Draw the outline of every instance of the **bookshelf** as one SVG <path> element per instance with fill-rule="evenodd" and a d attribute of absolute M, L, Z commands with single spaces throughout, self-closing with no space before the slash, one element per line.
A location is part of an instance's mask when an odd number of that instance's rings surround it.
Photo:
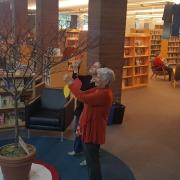
<path fill-rule="evenodd" d="M 72 63 L 73 61 L 81 59 L 82 61 L 80 68 L 80 74 L 87 74 L 87 52 L 85 49 L 82 53 L 72 58 L 68 59 L 67 57 L 68 61 L 66 61 L 61 64 L 57 65 L 57 66 L 52 68 L 53 72 L 51 75 L 51 84 L 50 82 L 51 87 L 58 88 L 63 88 L 65 84 L 64 83 L 63 78 L 64 74 L 68 74 L 72 75 Z M 62 51 L 63 53 L 63 57 L 65 56 L 69 57 L 68 56 L 72 51 L 73 49 L 78 47 L 82 44 L 84 44 L 86 47 L 87 37 L 87 31 L 83 31 L 76 29 L 68 29 L 66 32 L 65 48 L 67 48 L 66 50 Z M 70 41 L 76 41 L 72 43 Z M 77 38 L 74 38 L 75 37 Z"/>
<path fill-rule="evenodd" d="M 149 33 L 132 33 L 128 35 L 127 34 L 125 38 L 124 55 L 124 63 L 123 70 L 122 85 L 122 89 L 128 89 L 138 87 L 146 86 L 148 85 L 149 67 L 150 47 L 150 37 Z"/>
<path fill-rule="evenodd" d="M 74 49 L 78 48 L 79 44 L 79 38 L 80 30 L 76 29 L 70 29 L 66 31 L 66 41 L 65 46 L 67 51 L 67 48 L 69 53 L 70 53 L 74 51 Z M 71 57 L 68 63 L 68 71 L 72 71 L 72 64 L 75 59 L 76 61 L 76 57 L 73 57 L 72 59 Z"/>
<path fill-rule="evenodd" d="M 78 47 L 79 37 L 80 30 L 76 29 L 70 29 L 66 31 L 66 38 L 65 47 L 72 47 L 77 48 Z"/>
<path fill-rule="evenodd" d="M 155 24 L 155 27 L 153 28 L 158 29 L 163 29 L 163 25 L 161 24 Z"/>
<path fill-rule="evenodd" d="M 161 48 L 161 41 L 162 29 L 155 29 L 150 31 L 151 39 L 151 53 L 150 57 L 153 59 L 155 56 L 156 52 L 160 52 Z"/>
<path fill-rule="evenodd" d="M 8 84 L 4 84 L 6 83 L 1 79 L 7 77 L 4 75 L 6 74 L 1 72 L 0 79 L 0 129 L 11 128 L 13 128 L 15 124 L 15 117 L 14 110 L 15 108 L 13 102 L 14 102 L 12 97 L 10 93 L 4 90 L 3 87 L 10 89 L 12 88 L 12 81 L 15 81 L 15 85 L 19 86 L 18 90 L 21 91 L 24 86 L 32 80 L 32 76 L 30 75 L 22 76 L 21 74 L 9 76 L 9 80 L 5 82 L 8 82 Z M 19 101 L 18 102 L 18 111 L 20 119 L 19 118 L 19 123 L 20 127 L 23 127 L 25 125 L 24 118 L 24 112 L 25 104 L 32 98 L 35 93 L 34 94 L 35 87 L 32 86 L 36 85 L 32 82 L 27 90 L 23 93 L 22 94 Z"/>
<path fill-rule="evenodd" d="M 0 129 L 9 129 L 14 127 L 15 126 L 14 122 L 15 124 L 15 120 L 13 119 L 11 120 L 4 124 L 5 123 L 1 124 L 0 122 Z M 25 122 L 21 120 L 19 120 L 19 127 L 25 127 Z"/>
<path fill-rule="evenodd" d="M 175 65 L 179 63 L 180 63 L 180 36 L 178 37 L 170 37 L 168 41 L 168 49 L 167 56 L 167 60 L 169 64 Z"/>

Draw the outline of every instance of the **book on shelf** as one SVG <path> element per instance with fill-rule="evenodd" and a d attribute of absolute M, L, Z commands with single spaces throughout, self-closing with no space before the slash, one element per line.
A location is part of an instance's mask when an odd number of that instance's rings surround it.
<path fill-rule="evenodd" d="M 4 113 L 0 113 L 0 125 L 2 125 L 6 122 L 5 121 Z"/>
<path fill-rule="evenodd" d="M 135 65 L 146 65 L 147 63 L 147 59 L 143 57 L 136 57 L 135 60 Z"/>
<path fill-rule="evenodd" d="M 1 108 L 3 106 L 3 102 L 1 94 L 0 96 L 0 106 Z"/>
<path fill-rule="evenodd" d="M 139 77 L 137 77 L 134 79 L 135 83 L 136 84 L 140 84 L 141 82 L 141 78 Z"/>
<path fill-rule="evenodd" d="M 128 76 L 128 69 L 123 69 L 123 76 Z"/>
<path fill-rule="evenodd" d="M 7 113 L 0 113 L 0 120 L 1 120 L 1 118 L 2 116 L 2 121 L 1 121 L 0 122 L 1 124 L 0 125 L 11 125 L 15 125 L 15 113 L 13 112 L 9 112 Z M 18 120 L 20 124 L 24 119 L 24 113 L 22 117 L 22 114 L 19 114 L 19 119 Z M 19 111 L 18 113 L 20 113 Z"/>
<path fill-rule="evenodd" d="M 131 40 L 127 38 L 125 40 L 125 46 L 131 46 Z"/>
<path fill-rule="evenodd" d="M 130 66 L 130 62 L 129 59 L 124 58 L 124 66 Z"/>
<path fill-rule="evenodd" d="M 132 85 L 132 80 L 131 80 L 127 78 L 128 79 L 123 79 L 122 82 L 122 88 L 124 88 Z"/>
<path fill-rule="evenodd" d="M 5 120 L 6 124 L 15 124 L 15 113 L 13 112 L 9 112 L 5 114 Z"/>
<path fill-rule="evenodd" d="M 27 78 L 29 77 L 25 77 L 23 78 L 16 78 L 14 82 L 13 83 L 13 79 L 9 78 L 6 82 L 6 80 L 0 80 L 0 87 L 2 88 L 4 87 L 6 89 L 13 90 L 14 88 L 14 86 L 19 88 L 19 90 L 23 88 L 27 83 L 30 83 L 28 82 L 32 80 L 32 79 L 31 77 Z M 31 82 L 28 88 L 32 88 L 32 84 Z"/>
<path fill-rule="evenodd" d="M 69 38 L 78 38 L 79 36 L 79 31 L 75 32 L 70 32 L 72 31 L 68 32 L 67 30 L 66 35 L 66 37 Z"/>
<path fill-rule="evenodd" d="M 141 40 L 135 40 L 135 46 L 143 46 L 144 44 L 145 43 Z"/>
<path fill-rule="evenodd" d="M 140 47 L 142 48 L 138 47 L 136 47 L 135 50 L 136 55 L 145 55 L 145 48 Z"/>
<path fill-rule="evenodd" d="M 137 67 L 135 70 L 135 74 L 138 75 L 140 75 L 146 73 L 146 69 L 143 67 Z"/>
<path fill-rule="evenodd" d="M 72 41 L 68 40 L 66 43 L 66 46 L 75 47 L 79 46 L 78 45 L 78 42 L 76 41 Z"/>
<path fill-rule="evenodd" d="M 12 106 L 13 101 L 12 96 L 4 96 L 0 95 L 0 108 L 8 106 Z"/>
<path fill-rule="evenodd" d="M 135 68 L 135 75 L 140 74 L 140 68 Z"/>
<path fill-rule="evenodd" d="M 131 53 L 130 49 L 125 49 L 124 52 L 124 56 L 130 56 L 131 54 Z"/>
<path fill-rule="evenodd" d="M 140 74 L 142 74 L 146 73 L 146 71 L 144 67 L 140 67 Z"/>
<path fill-rule="evenodd" d="M 12 97 L 13 96 L 8 95 L 4 96 L 5 95 L 0 95 L 0 108 L 8 107 L 6 108 L 10 107 L 14 107 L 14 101 Z M 21 101 L 21 99 L 18 100 L 18 105 L 24 105 L 24 102 Z"/>
<path fill-rule="evenodd" d="M 27 89 L 32 89 L 32 78 L 31 77 L 28 77 L 24 78 L 24 86 L 28 85 Z"/>
<path fill-rule="evenodd" d="M 151 40 L 161 40 L 161 35 L 159 34 L 157 35 L 152 35 L 151 39 L 152 38 Z"/>
<path fill-rule="evenodd" d="M 124 58 L 124 62 L 123 66 L 132 66 L 133 64 L 133 59 L 131 58 Z"/>

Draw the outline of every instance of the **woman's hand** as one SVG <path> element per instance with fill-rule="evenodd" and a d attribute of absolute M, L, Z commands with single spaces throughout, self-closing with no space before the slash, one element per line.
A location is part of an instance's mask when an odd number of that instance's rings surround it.
<path fill-rule="evenodd" d="M 78 136 L 78 137 L 82 135 L 82 133 L 80 129 L 80 125 L 78 125 L 76 129 L 76 133 L 75 131 L 76 136 Z"/>
<path fill-rule="evenodd" d="M 63 79 L 65 83 L 66 84 L 71 85 L 73 81 L 73 78 L 67 74 L 65 74 Z"/>
<path fill-rule="evenodd" d="M 76 73 L 78 73 L 80 64 L 81 64 L 81 60 L 76 60 L 76 61 L 72 63 L 73 72 Z"/>

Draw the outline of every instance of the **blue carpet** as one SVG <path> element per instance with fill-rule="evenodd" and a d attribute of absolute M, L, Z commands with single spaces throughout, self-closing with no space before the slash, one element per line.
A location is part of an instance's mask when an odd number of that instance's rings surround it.
<path fill-rule="evenodd" d="M 88 180 L 87 169 L 86 167 L 81 167 L 79 164 L 83 158 L 84 157 L 78 156 L 68 156 L 66 153 L 72 149 L 72 141 L 68 140 L 64 140 L 64 142 L 60 142 L 60 138 L 40 137 L 30 137 L 32 138 L 26 140 L 26 142 L 35 145 L 37 150 L 37 154 L 36 159 L 41 160 L 42 160 L 53 165 L 58 171 L 62 180 Z M 135 180 L 135 178 L 132 173 L 128 166 L 119 159 L 111 154 L 103 150 L 101 150 L 101 161 L 103 176 L 103 180 Z M 9 143 L 13 142 L 13 140 L 0 140 L 0 146 Z"/>

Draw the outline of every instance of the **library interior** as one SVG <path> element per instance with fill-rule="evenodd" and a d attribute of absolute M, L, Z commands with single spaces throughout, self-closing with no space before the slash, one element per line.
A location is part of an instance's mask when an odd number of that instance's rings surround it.
<path fill-rule="evenodd" d="M 180 180 L 180 147 L 179 143 L 180 131 L 180 112 L 178 103 L 180 99 L 180 0 L 86 0 L 0 0 L 0 179 L 4 177 L 4 180 L 34 180 L 38 179 L 51 180 L 70 180 L 75 179 L 88 180 L 121 180 Z M 16 153 L 6 147 L 7 143 L 23 152 L 18 159 L 14 158 Z M 25 169 L 23 173 L 12 171 L 14 164 Z M 22 166 L 25 156 L 28 161 L 23 168 Z M 111 91 L 104 95 L 105 90 Z M 110 105 L 107 111 L 107 101 Z"/>

